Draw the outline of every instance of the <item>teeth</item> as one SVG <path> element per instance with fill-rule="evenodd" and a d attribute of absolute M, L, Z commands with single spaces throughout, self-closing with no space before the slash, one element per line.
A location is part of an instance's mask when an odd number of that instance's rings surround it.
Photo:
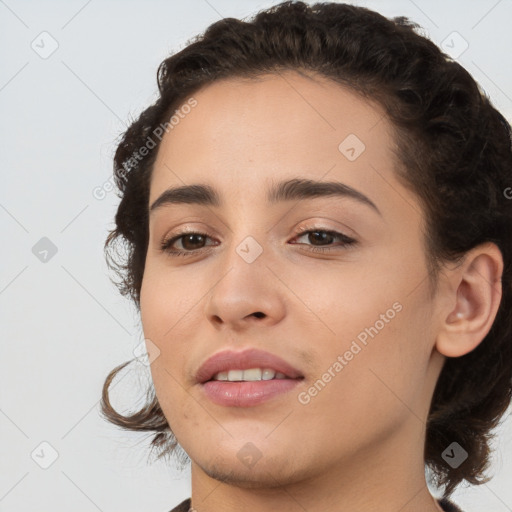
<path fill-rule="evenodd" d="M 268 369 L 264 369 L 262 373 L 262 380 L 269 380 L 273 379 L 276 375 L 276 373 L 274 370 Z"/>
<path fill-rule="evenodd" d="M 228 379 L 226 380 L 233 381 L 238 381 L 243 380 L 243 376 L 244 372 L 243 370 L 229 370 L 228 375 Z"/>
<path fill-rule="evenodd" d="M 249 369 L 242 372 L 240 371 L 241 375 L 242 374 L 238 380 L 253 381 L 257 381 L 262 380 L 262 370 L 258 368 L 253 368 L 255 369 Z M 229 380 L 233 380 L 231 377 L 231 370 L 228 375 Z M 239 372 L 236 369 L 235 372 Z"/>
<path fill-rule="evenodd" d="M 240 370 L 236 369 L 217 373 L 217 374 L 213 376 L 213 380 L 226 381 L 256 381 L 278 379 L 283 379 L 287 378 L 282 372 L 276 372 L 272 369 L 251 368 L 253 369 Z"/>

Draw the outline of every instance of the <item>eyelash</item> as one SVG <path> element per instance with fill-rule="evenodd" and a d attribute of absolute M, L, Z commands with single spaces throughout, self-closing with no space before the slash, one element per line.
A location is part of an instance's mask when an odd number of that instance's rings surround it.
<path fill-rule="evenodd" d="M 299 228 L 296 236 L 301 237 L 308 234 L 317 232 L 324 233 L 331 235 L 343 242 L 337 246 L 312 246 L 309 251 L 317 253 L 324 253 L 332 251 L 334 247 L 342 248 L 346 249 L 357 244 L 356 240 L 336 231 L 315 227 L 308 227 Z M 209 252 L 211 249 L 202 248 L 194 250 L 185 251 L 181 250 L 171 249 L 172 245 L 177 241 L 187 235 L 199 235 L 208 238 L 212 238 L 208 233 L 193 231 L 182 231 L 169 238 L 163 240 L 160 247 L 161 251 L 172 257 L 176 257 L 181 256 L 186 257 L 195 255 L 201 252 Z"/>

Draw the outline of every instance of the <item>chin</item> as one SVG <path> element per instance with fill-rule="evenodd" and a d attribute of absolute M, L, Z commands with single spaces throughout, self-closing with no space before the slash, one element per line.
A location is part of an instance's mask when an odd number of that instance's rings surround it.
<path fill-rule="evenodd" d="M 301 471 L 297 459 L 290 456 L 290 451 L 282 454 L 266 456 L 255 451 L 255 447 L 247 443 L 241 450 L 228 450 L 221 453 L 218 448 L 215 453 L 205 457 L 205 452 L 201 453 L 199 458 L 193 459 L 194 463 L 206 474 L 215 480 L 239 487 L 251 489 L 262 488 L 276 488 L 289 484 L 301 483 L 307 476 L 307 471 Z"/>

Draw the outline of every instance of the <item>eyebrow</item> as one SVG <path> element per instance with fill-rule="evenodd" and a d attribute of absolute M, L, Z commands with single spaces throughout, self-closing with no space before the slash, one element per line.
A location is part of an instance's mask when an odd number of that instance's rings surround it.
<path fill-rule="evenodd" d="M 350 198 L 368 206 L 382 216 L 377 206 L 366 196 L 354 188 L 340 182 L 333 182 L 315 181 L 307 179 L 292 179 L 274 184 L 267 190 L 267 200 L 271 205 L 282 201 L 303 200 L 315 198 L 334 196 L 346 198 Z M 150 213 L 165 205 L 174 204 L 193 204 L 216 207 L 222 206 L 221 196 L 211 185 L 195 184 L 170 188 L 164 191 L 153 203 L 150 207 Z"/>

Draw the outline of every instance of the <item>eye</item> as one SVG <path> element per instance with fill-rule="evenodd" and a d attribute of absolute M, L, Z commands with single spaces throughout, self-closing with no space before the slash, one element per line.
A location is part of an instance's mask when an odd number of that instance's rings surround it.
<path fill-rule="evenodd" d="M 208 239 L 213 240 L 208 233 L 189 231 L 185 231 L 180 233 L 174 234 L 162 241 L 160 246 L 161 250 L 171 256 L 191 256 L 209 249 L 207 248 L 219 244 L 217 243 L 206 245 Z M 357 241 L 341 233 L 331 230 L 312 227 L 308 227 L 299 229 L 300 233 L 295 239 L 306 238 L 312 245 L 308 250 L 315 252 L 326 252 L 354 245 L 358 242 Z M 335 246 L 331 243 L 336 240 L 340 241 Z M 297 245 L 308 245 L 302 242 Z M 293 245 L 298 242 L 292 242 Z M 178 247 L 174 246 L 178 243 Z"/>
<path fill-rule="evenodd" d="M 174 235 L 170 238 L 163 240 L 161 244 L 161 250 L 172 256 L 187 256 L 200 251 L 206 247 L 204 245 L 206 240 L 212 238 L 206 233 L 189 231 L 191 232 L 186 231 Z M 173 247 L 177 241 L 182 247 L 175 248 Z"/>
<path fill-rule="evenodd" d="M 319 228 L 304 227 L 300 230 L 301 234 L 296 239 L 304 238 L 313 245 L 309 250 L 316 252 L 325 252 L 335 250 L 336 247 L 341 248 L 354 245 L 358 242 L 356 240 L 336 231 Z M 331 245 L 334 240 L 341 242 L 336 245 Z"/>

